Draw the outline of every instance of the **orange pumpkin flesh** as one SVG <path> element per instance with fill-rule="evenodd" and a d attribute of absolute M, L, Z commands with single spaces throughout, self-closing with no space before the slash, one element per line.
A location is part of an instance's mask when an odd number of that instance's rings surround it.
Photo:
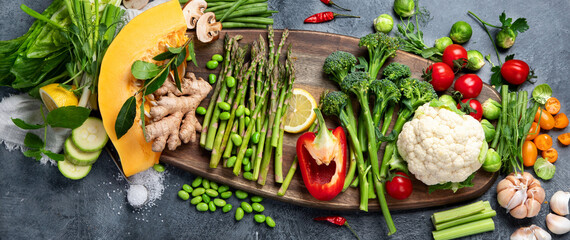
<path fill-rule="evenodd" d="M 115 131 L 116 118 L 124 102 L 140 88 L 135 85 L 135 80 L 131 73 L 131 64 L 137 60 L 152 61 L 152 57 L 166 50 L 166 46 L 175 47 L 182 46 L 187 39 L 185 35 L 186 29 L 185 19 L 178 1 L 173 0 L 149 9 L 133 19 L 120 31 L 109 47 L 102 62 L 98 88 L 99 108 L 101 113 L 105 129 L 118 152 L 123 170 L 127 177 L 150 168 L 158 162 L 161 152 L 152 152 L 152 142 L 146 142 L 141 128 L 139 106 L 132 128 L 118 140 Z M 140 107 L 141 99 L 139 94 L 136 102 Z"/>

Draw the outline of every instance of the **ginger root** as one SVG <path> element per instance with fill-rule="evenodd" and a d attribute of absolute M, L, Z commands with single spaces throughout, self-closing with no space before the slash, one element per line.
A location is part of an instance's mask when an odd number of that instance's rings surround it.
<path fill-rule="evenodd" d="M 195 115 L 195 111 L 199 104 L 208 94 L 212 88 L 210 84 L 201 78 L 197 78 L 193 73 L 187 73 L 185 77 L 181 80 L 181 92 L 177 89 L 173 79 L 172 74 L 159 89 L 153 93 L 156 102 L 151 105 L 149 116 L 150 123 L 146 127 L 146 132 L 145 137 L 146 141 L 153 141 L 152 150 L 156 152 L 162 152 L 167 144 L 169 150 L 174 150 L 183 143 L 196 142 L 196 132 L 202 129 L 201 125 Z"/>

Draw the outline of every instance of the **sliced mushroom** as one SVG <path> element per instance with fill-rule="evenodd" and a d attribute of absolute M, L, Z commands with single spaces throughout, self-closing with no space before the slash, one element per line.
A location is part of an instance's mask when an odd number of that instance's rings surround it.
<path fill-rule="evenodd" d="M 135 9 L 139 10 L 143 8 L 148 4 L 149 0 L 123 0 L 123 5 L 128 9 Z"/>
<path fill-rule="evenodd" d="M 204 14 L 204 12 L 207 7 L 207 2 L 204 0 L 192 0 L 185 4 L 182 10 L 186 21 L 187 27 L 188 29 L 192 29 L 196 28 L 197 21 L 198 21 L 200 17 Z"/>
<path fill-rule="evenodd" d="M 198 40 L 204 43 L 208 43 L 218 39 L 220 32 L 222 29 L 222 25 L 220 22 L 216 22 L 215 13 L 209 12 L 201 16 L 198 21 L 196 27 L 196 33 Z"/>

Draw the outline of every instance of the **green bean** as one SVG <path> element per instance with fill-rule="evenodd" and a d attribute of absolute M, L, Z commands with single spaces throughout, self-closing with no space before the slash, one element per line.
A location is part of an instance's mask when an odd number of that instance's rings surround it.
<path fill-rule="evenodd" d="M 212 197 L 216 197 L 218 196 L 218 192 L 212 189 L 207 189 L 205 193 L 209 196 Z"/>
<path fill-rule="evenodd" d="M 209 197 L 207 194 L 203 194 L 202 197 L 203 202 L 208 203 L 211 201 L 210 195 Z"/>
<path fill-rule="evenodd" d="M 191 204 L 194 205 L 198 204 L 198 203 L 202 202 L 203 198 L 202 200 L 202 196 L 197 196 L 191 199 Z"/>
<path fill-rule="evenodd" d="M 189 0 L 179 0 L 179 3 L 182 4 L 186 4 Z"/>
<path fill-rule="evenodd" d="M 196 109 L 196 113 L 200 115 L 205 115 L 207 111 L 204 107 L 201 106 Z"/>
<path fill-rule="evenodd" d="M 210 181 L 210 188 L 217 191 L 219 187 L 217 183 Z"/>
<path fill-rule="evenodd" d="M 229 158 L 226 163 L 227 167 L 230 168 L 234 167 L 235 161 L 236 163 L 237 157 L 235 156 L 233 156 Z"/>
<path fill-rule="evenodd" d="M 226 201 L 222 199 L 217 198 L 213 200 L 214 204 L 219 207 L 224 207 L 226 205 Z"/>
<path fill-rule="evenodd" d="M 220 194 L 225 192 L 229 190 L 229 186 L 225 185 L 221 185 L 223 186 L 219 186 L 218 189 L 218 193 L 220 193 Z"/>
<path fill-rule="evenodd" d="M 249 172 L 244 172 L 244 173 L 243 176 L 246 179 L 252 181 L 253 179 L 253 175 L 252 173 L 248 171 Z M 245 168 L 244 166 L 244 171 L 245 171 L 246 167 L 250 168 L 248 169 L 251 170 L 251 167 L 248 163 L 248 166 L 247 164 Z"/>
<path fill-rule="evenodd" d="M 203 195 L 205 193 L 205 189 L 203 188 L 197 188 L 192 191 L 192 196 L 195 197 L 201 195 Z"/>
<path fill-rule="evenodd" d="M 250 7 L 242 9 L 233 12 L 228 15 L 227 18 L 233 18 L 245 16 L 262 14 L 267 12 L 267 7 Z M 220 22 L 220 20 L 222 16 L 217 13 L 215 13 L 216 15 L 216 21 Z M 224 22 L 225 21 L 221 21 L 223 25 Z"/>
<path fill-rule="evenodd" d="M 261 24 L 267 25 L 271 25 L 274 23 L 274 19 L 262 17 L 254 17 L 248 16 L 246 17 L 239 17 L 228 19 L 225 21 L 230 22 L 248 23 Z"/>
<path fill-rule="evenodd" d="M 210 189 L 210 183 L 208 179 L 204 179 L 202 182 L 202 185 L 204 189 Z"/>
<path fill-rule="evenodd" d="M 249 203 L 245 202 L 241 202 L 241 207 L 245 212 L 250 213 L 253 211 L 252 207 Z"/>
<path fill-rule="evenodd" d="M 239 190 L 238 189 L 235 193 L 236 197 L 239 199 L 244 199 L 248 197 L 248 194 L 246 192 Z"/>
<path fill-rule="evenodd" d="M 267 215 L 265 220 L 267 225 L 268 226 L 272 228 L 274 228 L 276 224 L 274 220 L 269 216 L 268 217 Z"/>
<path fill-rule="evenodd" d="M 183 190 L 180 190 L 178 193 L 178 195 L 181 199 L 185 201 L 189 199 L 189 193 Z"/>
<path fill-rule="evenodd" d="M 186 184 L 185 183 L 182 187 L 182 189 L 188 193 L 190 193 L 194 190 L 193 189 L 190 185 Z"/>
<path fill-rule="evenodd" d="M 223 121 L 225 121 L 229 119 L 230 117 L 230 113 L 228 112 L 223 112 L 219 115 L 219 119 Z"/>
<path fill-rule="evenodd" d="M 217 80 L 217 76 L 214 74 L 209 74 L 208 79 L 210 84 L 214 84 Z"/>
<path fill-rule="evenodd" d="M 209 205 L 209 209 L 211 212 L 215 212 L 216 210 L 216 206 L 213 201 L 211 202 L 209 202 L 208 207 Z"/>
<path fill-rule="evenodd" d="M 153 167 L 155 171 L 159 172 L 163 172 L 165 171 L 165 167 L 163 165 L 159 164 L 155 164 Z"/>
<path fill-rule="evenodd" d="M 239 206 L 236 210 L 235 217 L 236 221 L 240 221 L 244 216 L 244 210 L 240 207 Z"/>
<path fill-rule="evenodd" d="M 241 136 L 236 133 L 235 133 L 230 136 L 232 137 L 230 137 L 232 141 L 235 146 L 240 146 L 242 144 L 242 140 L 243 141 Z"/>
<path fill-rule="evenodd" d="M 268 7 L 268 3 L 266 2 L 260 2 L 262 3 L 257 3 L 245 4 L 237 8 L 236 11 L 241 11 L 253 8 L 263 8 L 267 9 Z M 213 9 L 213 10 L 208 8 L 209 12 L 213 12 L 218 17 L 223 15 L 227 13 L 228 11 L 228 9 Z M 229 19 L 224 19 L 224 21 L 219 21 L 222 22 L 226 21 Z"/>
<path fill-rule="evenodd" d="M 232 196 L 232 192 L 231 191 L 227 191 L 220 194 L 220 195 L 222 198 L 227 199 L 231 197 Z"/>
<path fill-rule="evenodd" d="M 227 205 L 223 206 L 222 211 L 225 213 L 229 212 L 234 207 L 230 204 L 225 204 Z"/>
<path fill-rule="evenodd" d="M 222 21 L 231 15 L 231 14 L 235 12 L 235 10 L 239 7 L 248 0 L 238 0 L 223 14 L 219 20 L 217 18 L 216 20 L 220 22 L 224 22 Z"/>
<path fill-rule="evenodd" d="M 219 54 L 214 54 L 211 58 L 211 60 L 219 62 L 223 61 L 223 56 Z"/>
<path fill-rule="evenodd" d="M 218 67 L 219 63 L 216 61 L 211 60 L 207 62 L 206 65 L 207 68 L 212 70 Z"/>
<path fill-rule="evenodd" d="M 253 154 L 253 150 L 252 148 L 248 148 L 245 153 L 245 157 L 248 158 L 250 158 Z M 245 162 L 245 159 L 244 160 Z M 249 160 L 248 161 L 249 163 Z"/>
<path fill-rule="evenodd" d="M 255 28 L 264 29 L 268 26 L 267 25 L 261 24 L 249 23 L 231 22 L 222 22 L 222 27 L 227 29 L 234 28 Z"/>
<path fill-rule="evenodd" d="M 192 183 L 192 187 L 196 188 L 197 187 L 201 185 L 203 178 L 201 177 L 197 177 Z"/>
<path fill-rule="evenodd" d="M 263 199 L 263 197 L 259 196 L 252 196 L 250 200 L 252 201 L 250 202 L 257 203 L 258 203 L 262 201 Z"/>
<path fill-rule="evenodd" d="M 237 109 L 236 110 L 235 115 L 236 117 L 240 117 L 244 114 L 245 110 L 245 106 L 243 105 L 239 105 Z"/>
<path fill-rule="evenodd" d="M 212 3 L 208 2 L 208 8 L 204 11 L 207 12 L 214 12 L 224 10 L 229 8 L 235 3 L 233 2 L 218 2 Z M 260 3 L 267 2 L 267 0 L 249 0 L 241 6 L 244 7 L 248 5 L 256 3 Z"/>
<path fill-rule="evenodd" d="M 202 203 L 198 203 L 196 206 L 196 209 L 201 212 L 203 212 L 207 211 L 209 207 L 208 208 L 208 204 L 201 202 Z"/>
<path fill-rule="evenodd" d="M 256 214 L 254 217 L 255 221 L 259 223 L 261 223 L 265 222 L 266 218 L 264 215 L 260 214 Z"/>
<path fill-rule="evenodd" d="M 222 110 L 225 111 L 229 111 L 231 108 L 230 104 L 226 102 L 218 102 L 217 106 Z"/>
<path fill-rule="evenodd" d="M 255 202 L 251 205 L 253 210 L 257 212 L 263 212 L 264 210 L 264 206 L 259 203 Z"/>

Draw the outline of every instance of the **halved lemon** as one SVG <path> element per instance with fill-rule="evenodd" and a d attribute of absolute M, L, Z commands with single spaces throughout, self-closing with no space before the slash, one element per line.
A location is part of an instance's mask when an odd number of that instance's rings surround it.
<path fill-rule="evenodd" d="M 39 92 L 42 101 L 48 110 L 51 111 L 59 107 L 68 106 L 75 106 L 78 104 L 78 100 L 74 93 L 71 91 L 59 86 L 59 83 L 53 83 L 40 88 Z"/>
<path fill-rule="evenodd" d="M 307 130 L 316 119 L 316 115 L 313 110 L 313 109 L 317 107 L 317 103 L 311 94 L 305 90 L 298 88 L 292 89 L 292 95 L 289 102 L 289 106 L 285 117 L 284 130 L 289 133 L 298 133 Z"/>

